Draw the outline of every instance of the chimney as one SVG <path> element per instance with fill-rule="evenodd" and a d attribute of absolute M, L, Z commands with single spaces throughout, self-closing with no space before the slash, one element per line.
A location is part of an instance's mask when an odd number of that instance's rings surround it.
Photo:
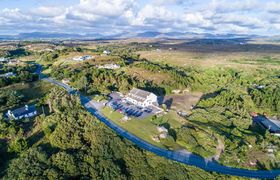
<path fill-rule="evenodd" d="M 28 110 L 29 108 L 29 106 L 27 105 L 25 105 L 25 109 Z"/>
<path fill-rule="evenodd" d="M 8 110 L 8 115 L 11 116 L 12 114 L 11 110 Z"/>

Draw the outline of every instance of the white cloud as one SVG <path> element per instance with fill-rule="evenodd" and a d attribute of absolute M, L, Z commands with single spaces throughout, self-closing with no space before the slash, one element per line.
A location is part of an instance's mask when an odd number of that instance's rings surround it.
<path fill-rule="evenodd" d="M 2 17 L 0 17 L 0 25 L 2 26 L 6 24 L 7 23 L 7 19 L 6 19 Z"/>
<path fill-rule="evenodd" d="M 185 2 L 187 1 L 181 0 L 154 0 L 154 4 L 157 5 L 161 5 L 159 6 L 166 5 L 180 5 L 184 3 Z"/>
<path fill-rule="evenodd" d="M 85 12 L 71 8 L 70 8 L 68 12 L 66 13 L 65 18 L 67 19 L 80 21 L 84 21 L 93 22 L 97 20 L 100 16 L 97 15 L 92 13 L 86 12 Z M 62 17 L 63 19 L 63 16 Z"/>
<path fill-rule="evenodd" d="M 258 9 L 263 8 L 260 3 L 256 0 L 235 0 L 231 1 L 227 0 L 212 0 L 210 4 L 206 7 L 214 10 L 217 12 L 226 12 L 243 11 L 250 11 Z"/>
<path fill-rule="evenodd" d="M 247 27 L 260 28 L 264 27 L 266 23 L 263 21 L 255 17 L 251 17 L 247 14 L 228 13 L 227 13 L 222 13 L 224 14 L 218 14 L 213 17 L 213 22 L 217 24 L 233 24 L 239 26 Z"/>
<path fill-rule="evenodd" d="M 266 9 L 268 12 L 275 13 L 280 13 L 280 3 L 279 2 L 277 3 L 273 1 L 272 2 L 268 2 L 266 5 Z"/>
<path fill-rule="evenodd" d="M 204 16 L 199 12 L 196 12 L 192 13 L 187 13 L 183 15 L 183 21 L 190 25 L 192 25 L 204 27 L 208 27 L 212 25 L 211 21 L 208 20 L 204 18 Z"/>
<path fill-rule="evenodd" d="M 280 31 L 280 23 L 275 23 L 277 24 L 273 24 L 273 27 Z"/>
<path fill-rule="evenodd" d="M 120 16 L 126 11 L 130 9 L 131 9 L 134 4 L 134 1 L 132 0 L 80 0 L 80 4 L 77 6 L 78 10 L 88 13 L 91 13 L 96 15 L 105 16 L 109 16 L 113 17 L 116 16 Z"/>
<path fill-rule="evenodd" d="M 4 18 L 9 21 L 27 20 L 31 20 L 32 18 L 32 17 L 21 12 L 18 8 L 12 9 L 5 8 L 5 10 L 4 8 L 1 12 L 0 10 L 0 17 Z"/>
<path fill-rule="evenodd" d="M 233 33 L 242 34 L 246 34 L 250 32 L 250 29 L 248 27 L 244 27 L 233 24 L 219 24 L 215 26 L 217 27 L 215 28 L 219 29 L 220 33 L 229 33 L 229 32 Z"/>
<path fill-rule="evenodd" d="M 144 3 L 137 0 L 80 0 L 78 4 L 67 7 L 61 6 L 40 6 L 36 8 L 22 10 L 18 8 L 9 9 L 7 8 L 0 10 L 0 24 L 3 26 L 0 32 L 6 29 L 15 29 L 24 31 L 28 28 L 31 32 L 37 29 L 46 30 L 81 31 L 95 31 L 103 33 L 130 31 L 136 32 L 148 30 L 159 31 L 184 31 L 207 32 L 219 33 L 220 32 L 230 33 L 234 32 L 243 33 L 267 32 L 269 30 L 279 31 L 280 16 L 276 13 L 280 11 L 280 3 L 273 1 L 264 3 L 259 0 L 238 0 L 234 1 L 224 0 L 213 0 L 209 2 L 199 3 L 190 3 L 190 0 L 186 1 L 182 0 L 151 0 Z M 189 7 L 185 7 L 187 3 Z"/>
<path fill-rule="evenodd" d="M 37 8 L 36 8 L 33 10 L 31 10 L 31 13 L 38 16 L 45 17 L 54 17 L 59 16 L 65 12 L 66 8 L 61 7 L 47 6 L 42 6 Z"/>
<path fill-rule="evenodd" d="M 159 6 L 147 5 L 141 9 L 138 14 L 137 18 L 138 18 L 148 21 L 158 20 L 163 21 L 174 21 L 178 20 L 178 14 L 162 6 Z"/>

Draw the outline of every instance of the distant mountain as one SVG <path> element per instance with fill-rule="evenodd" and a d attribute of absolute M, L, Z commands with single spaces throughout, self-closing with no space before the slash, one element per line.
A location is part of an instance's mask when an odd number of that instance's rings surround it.
<path fill-rule="evenodd" d="M 137 37 L 154 38 L 173 38 L 177 39 L 188 38 L 206 38 L 217 39 L 222 38 L 220 39 L 235 38 L 255 38 L 260 36 L 254 35 L 235 34 L 220 34 L 202 33 L 183 32 L 169 32 L 165 33 L 155 32 L 151 32 L 147 31 L 149 32 L 145 32 L 137 34 Z"/>
<path fill-rule="evenodd" d="M 14 39 L 14 36 L 10 35 L 0 35 L 0 40 L 10 40 Z"/>
<path fill-rule="evenodd" d="M 108 35 L 103 35 L 99 33 L 82 34 L 68 33 L 61 33 L 43 32 L 21 33 L 17 35 L 0 35 L 0 40 L 9 40 L 42 39 L 114 39 L 135 38 L 159 38 L 182 39 L 195 38 L 216 39 L 220 39 L 243 38 L 255 38 L 260 37 L 262 36 L 253 35 L 231 34 L 219 34 L 203 33 L 181 32 L 168 32 L 164 33 L 156 31 L 145 31 L 140 33 L 136 33 L 126 32 Z"/>
<path fill-rule="evenodd" d="M 148 38 L 153 38 L 158 36 L 162 34 L 163 33 L 158 32 L 148 31 L 147 32 L 139 33 L 138 32 L 137 37 Z"/>
<path fill-rule="evenodd" d="M 85 35 L 79 34 L 61 33 L 53 33 L 37 32 L 33 32 L 31 33 L 20 33 L 18 36 L 19 39 L 76 39 L 93 38 L 99 38 L 103 37 L 102 35 L 97 33 L 89 34 L 83 34 Z"/>
<path fill-rule="evenodd" d="M 104 36 L 100 34 L 96 33 L 89 34 L 85 34 L 59 33 L 40 32 L 33 32 L 31 33 L 21 33 L 17 35 L 0 35 L 0 39 L 5 40 L 20 40 L 29 39 L 27 40 L 34 39 L 89 39 L 87 38 L 95 39 L 104 38 Z"/>

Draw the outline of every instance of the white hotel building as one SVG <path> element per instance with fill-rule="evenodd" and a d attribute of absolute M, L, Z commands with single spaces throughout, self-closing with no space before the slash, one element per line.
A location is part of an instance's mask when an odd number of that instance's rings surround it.
<path fill-rule="evenodd" d="M 151 106 L 153 105 L 157 106 L 158 104 L 157 96 L 154 94 L 153 93 L 142 90 L 140 89 L 134 88 L 125 96 L 125 100 L 131 103 L 144 108 L 145 107 Z"/>

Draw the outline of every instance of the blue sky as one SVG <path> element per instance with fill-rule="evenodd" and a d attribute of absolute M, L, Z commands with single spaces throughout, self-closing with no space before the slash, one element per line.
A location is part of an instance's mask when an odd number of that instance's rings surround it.
<path fill-rule="evenodd" d="M 228 33 L 245 34 L 272 35 L 280 34 L 280 0 L 181 0 L 0 0 L 0 34 L 15 34 L 25 32 L 32 32 L 39 31 L 46 32 L 85 33 L 100 33 L 104 34 L 127 33 L 136 33 L 146 31 L 154 31 L 169 32 L 174 31 L 178 32 L 215 33 L 224 34 Z"/>

